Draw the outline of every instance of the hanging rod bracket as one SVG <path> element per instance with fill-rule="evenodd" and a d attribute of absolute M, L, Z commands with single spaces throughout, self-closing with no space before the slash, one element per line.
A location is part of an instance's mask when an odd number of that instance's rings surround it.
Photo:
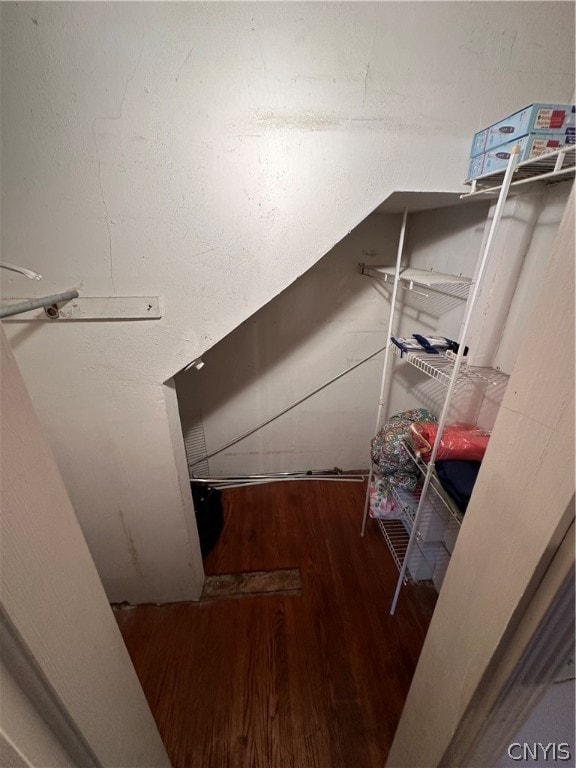
<path fill-rule="evenodd" d="M 52 320 L 54 319 L 58 319 L 60 315 L 60 311 L 58 305 L 55 303 L 44 307 L 44 310 L 48 318 Z"/>
<path fill-rule="evenodd" d="M 59 314 L 58 304 L 68 302 L 73 299 L 78 298 L 79 294 L 77 290 L 70 290 L 62 293 L 39 298 L 31 299 L 20 299 L 6 300 L 4 304 L 0 307 L 0 318 L 8 318 L 35 310 L 39 310 L 43 319 L 54 317 L 54 308 Z M 52 315 L 46 311 L 47 308 L 51 308 Z"/>
<path fill-rule="evenodd" d="M 79 296 L 77 291 L 71 291 L 66 293 L 33 300 L 17 298 L 5 299 L 2 303 L 0 314 L 5 320 L 18 322 L 35 321 L 112 321 L 135 320 L 156 320 L 162 317 L 159 297 L 142 296 L 114 297 L 91 297 Z M 25 307 L 14 312 L 15 304 Z"/>

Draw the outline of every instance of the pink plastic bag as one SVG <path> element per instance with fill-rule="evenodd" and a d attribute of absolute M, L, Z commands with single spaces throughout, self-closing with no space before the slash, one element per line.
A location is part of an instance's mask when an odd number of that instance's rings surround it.
<path fill-rule="evenodd" d="M 488 445 L 490 433 L 473 425 L 461 424 L 445 425 L 436 457 L 437 460 L 447 459 L 456 460 L 469 460 L 481 461 Z M 438 425 L 431 422 L 414 422 L 408 430 L 408 438 L 416 453 L 422 460 L 428 461 L 436 438 Z"/>
<path fill-rule="evenodd" d="M 369 507 L 369 511 L 370 517 L 380 519 L 397 519 L 402 517 L 402 511 L 397 505 L 389 489 L 387 481 L 383 480 L 376 475 L 370 485 L 369 496 L 370 500 Z"/>

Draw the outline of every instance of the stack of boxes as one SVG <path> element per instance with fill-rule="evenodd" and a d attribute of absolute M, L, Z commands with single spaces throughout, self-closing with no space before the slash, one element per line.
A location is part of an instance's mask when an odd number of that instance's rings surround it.
<path fill-rule="evenodd" d="M 533 104 L 475 134 L 472 146 L 468 176 L 468 180 L 505 168 L 513 148 L 518 145 L 520 149 L 519 162 L 530 159 L 575 143 L 576 127 L 576 109 L 575 105 L 557 104 Z"/>

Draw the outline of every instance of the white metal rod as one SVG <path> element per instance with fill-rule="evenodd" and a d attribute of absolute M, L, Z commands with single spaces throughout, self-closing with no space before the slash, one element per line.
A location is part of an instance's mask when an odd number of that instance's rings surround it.
<path fill-rule="evenodd" d="M 190 478 L 191 482 L 203 484 L 210 484 L 226 482 L 234 482 L 252 480 L 258 480 L 293 477 L 298 478 L 318 479 L 342 476 L 349 478 L 365 478 L 368 473 L 364 472 L 349 473 L 324 471 L 320 472 L 313 471 L 311 472 L 283 472 L 260 474 L 218 476 L 195 478 Z"/>
<path fill-rule="evenodd" d="M 227 480 L 264 479 L 272 477 L 307 476 L 332 476 L 346 473 L 340 470 L 338 471 L 327 469 L 323 470 L 311 470 L 289 471 L 284 471 L 264 473 L 239 474 L 233 475 L 212 476 L 197 478 L 191 478 L 191 480 L 201 482 L 213 480 Z M 355 473 L 350 473 L 350 475 L 361 476 L 365 476 L 365 472 L 359 471 Z"/>
<path fill-rule="evenodd" d="M 393 327 L 397 294 L 401 263 L 404 245 L 408 211 L 407 207 L 403 213 L 400 235 L 398 246 L 395 273 L 395 278 L 392 292 L 390 313 L 386 341 L 387 341 L 382 373 L 380 393 L 374 434 L 377 434 L 380 424 L 384 402 L 383 402 L 389 369 L 391 338 L 393 334 Z M 366 493 L 361 530 L 361 537 L 365 534 L 369 503 L 370 485 L 373 475 L 373 463 L 370 459 L 370 469 Z"/>
<path fill-rule="evenodd" d="M 246 432 L 230 441 L 224 445 L 189 464 L 189 469 L 218 454 L 258 431 L 305 401 L 339 379 L 348 374 L 380 353 L 387 347 L 382 347 L 335 376 L 331 379 L 287 407 Z"/>
<path fill-rule="evenodd" d="M 554 170 L 554 172 L 557 172 L 561 170 L 563 164 L 564 156 L 565 158 L 565 153 L 559 153 L 556 159 Z"/>
<path fill-rule="evenodd" d="M 249 483 L 265 481 L 288 480 L 332 480 L 341 478 L 348 480 L 362 481 L 367 478 L 367 474 L 346 474 L 342 475 L 332 474 L 304 475 L 285 475 L 241 476 L 235 478 L 229 477 L 193 478 L 189 481 L 199 485 L 216 486 L 224 486 L 239 483 Z"/>
<path fill-rule="evenodd" d="M 306 477 L 298 478 L 293 477 L 283 478 L 274 478 L 241 482 L 234 484 L 225 484 L 220 487 L 217 483 L 212 486 L 220 490 L 224 490 L 278 482 L 295 482 L 305 480 L 316 480 L 322 482 L 353 482 L 355 483 L 364 482 L 364 478 L 349 478 L 337 476 L 339 477 L 326 478 Z"/>
<path fill-rule="evenodd" d="M 412 280 L 410 283 L 410 287 L 407 287 L 402 285 L 403 290 L 422 296 L 426 298 L 429 298 L 429 294 L 417 290 L 413 288 L 414 284 Z"/>
<path fill-rule="evenodd" d="M 464 353 L 466 339 L 474 307 L 481 285 L 486 266 L 492 251 L 496 232 L 502 217 L 513 174 L 518 163 L 519 153 L 519 148 L 515 147 L 512 151 L 505 175 L 488 236 L 484 247 L 472 293 L 467 303 L 459 340 L 459 349 L 455 359 L 454 366 L 438 425 L 436 437 L 430 458 L 418 506 L 392 603 L 390 613 L 394 615 L 401 587 L 405 576 L 410 555 L 413 549 L 428 490 L 434 470 L 435 461 L 448 413 Z"/>
<path fill-rule="evenodd" d="M 72 290 L 58 294 L 41 298 L 27 300 L 16 304 L 0 307 L 0 318 L 8 317 L 27 312 L 34 309 L 51 306 L 55 304 L 66 302 L 75 298 L 78 298 L 79 294 L 77 290 Z"/>
<path fill-rule="evenodd" d="M 25 276 L 29 279 L 34 279 L 38 280 L 43 279 L 41 275 L 29 269 L 15 265 L 5 262 L 1 262 L 0 267 L 8 270 L 16 272 Z"/>

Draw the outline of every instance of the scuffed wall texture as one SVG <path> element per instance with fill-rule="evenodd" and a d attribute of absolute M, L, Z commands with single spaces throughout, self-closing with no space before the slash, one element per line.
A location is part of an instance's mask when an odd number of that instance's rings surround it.
<path fill-rule="evenodd" d="M 480 3 L 180 3 L 5 3 L 2 8 L 2 251 L 4 260 L 24 264 L 46 276 L 40 285 L 16 276 L 2 280 L 4 296 L 41 295 L 76 286 L 84 296 L 160 295 L 165 317 L 156 323 L 10 324 L 7 331 L 37 409 L 49 433 L 70 494 L 111 600 L 175 600 L 196 596 L 201 579 L 197 542 L 190 532 L 191 501 L 181 495 L 173 436 L 161 383 L 224 336 L 304 272 L 395 189 L 459 189 L 472 133 L 479 127 L 536 99 L 568 101 L 573 87 L 573 7 L 568 3 Z M 198 575 L 190 580 L 189 561 L 196 563 Z"/>

